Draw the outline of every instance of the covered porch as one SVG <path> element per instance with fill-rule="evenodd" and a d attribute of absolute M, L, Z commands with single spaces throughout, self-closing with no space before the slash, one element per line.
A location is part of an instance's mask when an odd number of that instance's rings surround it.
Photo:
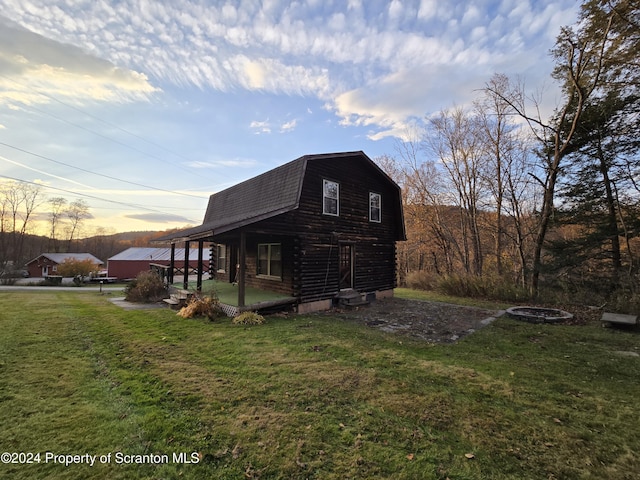
<path fill-rule="evenodd" d="M 172 284 L 175 288 L 180 288 L 191 291 L 201 292 L 206 295 L 212 293 L 216 296 L 220 303 L 222 310 L 229 316 L 235 316 L 244 311 L 249 311 L 266 312 L 274 309 L 281 310 L 289 305 L 296 305 L 296 298 L 284 295 L 277 292 L 251 287 L 246 287 L 244 293 L 244 304 L 240 305 L 238 294 L 238 286 L 237 284 L 209 279 L 204 280 L 198 285 L 197 275 L 189 278 L 187 282 L 186 289 L 183 281 Z"/>
<path fill-rule="evenodd" d="M 268 290 L 264 288 L 248 285 L 246 281 L 246 274 L 247 252 L 246 243 L 247 233 L 241 229 L 237 234 L 236 258 L 237 270 L 233 282 L 214 279 L 210 272 L 203 268 L 204 251 L 210 249 L 204 244 L 221 239 L 213 237 L 213 232 L 207 229 L 197 228 L 188 231 L 183 231 L 179 238 L 170 238 L 171 244 L 171 258 L 168 266 L 164 266 L 161 274 L 166 284 L 174 287 L 197 292 L 209 292 L 214 291 L 221 304 L 229 306 L 229 311 L 241 312 L 248 310 L 257 310 L 297 303 L 297 299 L 289 295 Z M 186 253 L 195 242 L 198 251 L 197 268 L 193 271 L 184 269 L 181 273 L 175 266 L 175 257 L 176 243 L 184 243 Z M 185 257 L 185 263 L 189 259 Z"/>

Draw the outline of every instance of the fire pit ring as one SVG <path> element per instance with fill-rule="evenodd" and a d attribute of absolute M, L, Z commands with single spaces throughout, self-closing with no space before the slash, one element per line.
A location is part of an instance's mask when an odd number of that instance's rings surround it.
<path fill-rule="evenodd" d="M 574 314 L 558 309 L 541 307 L 521 306 L 507 308 L 506 312 L 511 318 L 532 323 L 557 323 L 572 319 Z"/>

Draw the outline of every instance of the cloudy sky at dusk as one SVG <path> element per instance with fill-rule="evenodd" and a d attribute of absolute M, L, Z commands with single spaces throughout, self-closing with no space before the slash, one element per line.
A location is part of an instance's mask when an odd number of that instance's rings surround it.
<path fill-rule="evenodd" d="M 158 230 L 201 223 L 208 195 L 306 154 L 362 150 L 372 158 L 394 153 L 394 144 L 410 123 L 448 107 L 468 104 L 494 72 L 523 77 L 529 89 L 551 88 L 546 102 L 554 102 L 549 74 L 553 66 L 548 53 L 561 26 L 573 24 L 580 4 L 572 0 L 377 1 L 373 0 L 229 1 L 197 0 L 0 0 L 0 175 L 42 185 L 42 196 L 85 200 L 93 216 L 86 227 L 101 226 L 113 231 Z"/>

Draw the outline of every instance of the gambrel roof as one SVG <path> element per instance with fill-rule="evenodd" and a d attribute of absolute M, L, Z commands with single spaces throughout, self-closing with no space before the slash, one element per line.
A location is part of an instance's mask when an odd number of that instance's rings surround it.
<path fill-rule="evenodd" d="M 335 159 L 337 163 L 342 159 L 357 157 L 365 160 L 395 187 L 400 197 L 399 187 L 362 151 L 306 155 L 212 195 L 211 194 L 202 225 L 173 233 L 155 240 L 156 242 L 165 241 L 181 241 L 186 239 L 193 240 L 227 232 L 298 208 L 307 163 L 322 159 Z M 402 221 L 402 233 L 405 225 Z"/>

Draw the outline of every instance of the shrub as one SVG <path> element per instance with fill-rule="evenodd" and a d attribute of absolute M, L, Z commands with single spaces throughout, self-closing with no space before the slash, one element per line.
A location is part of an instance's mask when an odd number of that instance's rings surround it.
<path fill-rule="evenodd" d="M 437 277 L 432 273 L 425 271 L 413 271 L 408 273 L 406 277 L 405 282 L 408 288 L 420 290 L 434 290 L 436 286 L 437 282 Z"/>
<path fill-rule="evenodd" d="M 477 298 L 506 301 L 520 301 L 529 299 L 529 292 L 525 289 L 508 279 L 495 276 L 478 276 L 470 275 L 448 275 L 440 277 L 437 282 L 437 290 L 442 293 L 455 296 Z"/>
<path fill-rule="evenodd" d="M 187 304 L 176 313 L 183 318 L 191 318 L 199 316 L 205 316 L 211 320 L 214 320 L 223 315 L 223 313 L 218 300 L 215 296 L 198 296 L 196 295 L 191 298 Z"/>
<path fill-rule="evenodd" d="M 89 259 L 83 260 L 78 260 L 74 258 L 66 258 L 58 267 L 58 274 L 64 277 L 72 277 L 79 278 L 80 282 L 83 282 L 85 277 L 87 277 L 92 273 L 98 270 L 98 265 L 94 263 Z"/>
<path fill-rule="evenodd" d="M 161 277 L 155 273 L 150 271 L 146 271 L 138 274 L 136 278 L 125 287 L 125 299 L 128 301 L 142 303 L 150 303 L 159 301 L 168 296 L 168 291 Z"/>
<path fill-rule="evenodd" d="M 632 314 L 640 314 L 640 293 L 621 292 L 611 296 L 607 305 L 608 310 L 616 312 Z"/>
<path fill-rule="evenodd" d="M 232 322 L 233 324 L 252 325 L 257 325 L 266 323 L 264 317 L 255 312 L 247 311 L 240 314 L 233 318 Z"/>

